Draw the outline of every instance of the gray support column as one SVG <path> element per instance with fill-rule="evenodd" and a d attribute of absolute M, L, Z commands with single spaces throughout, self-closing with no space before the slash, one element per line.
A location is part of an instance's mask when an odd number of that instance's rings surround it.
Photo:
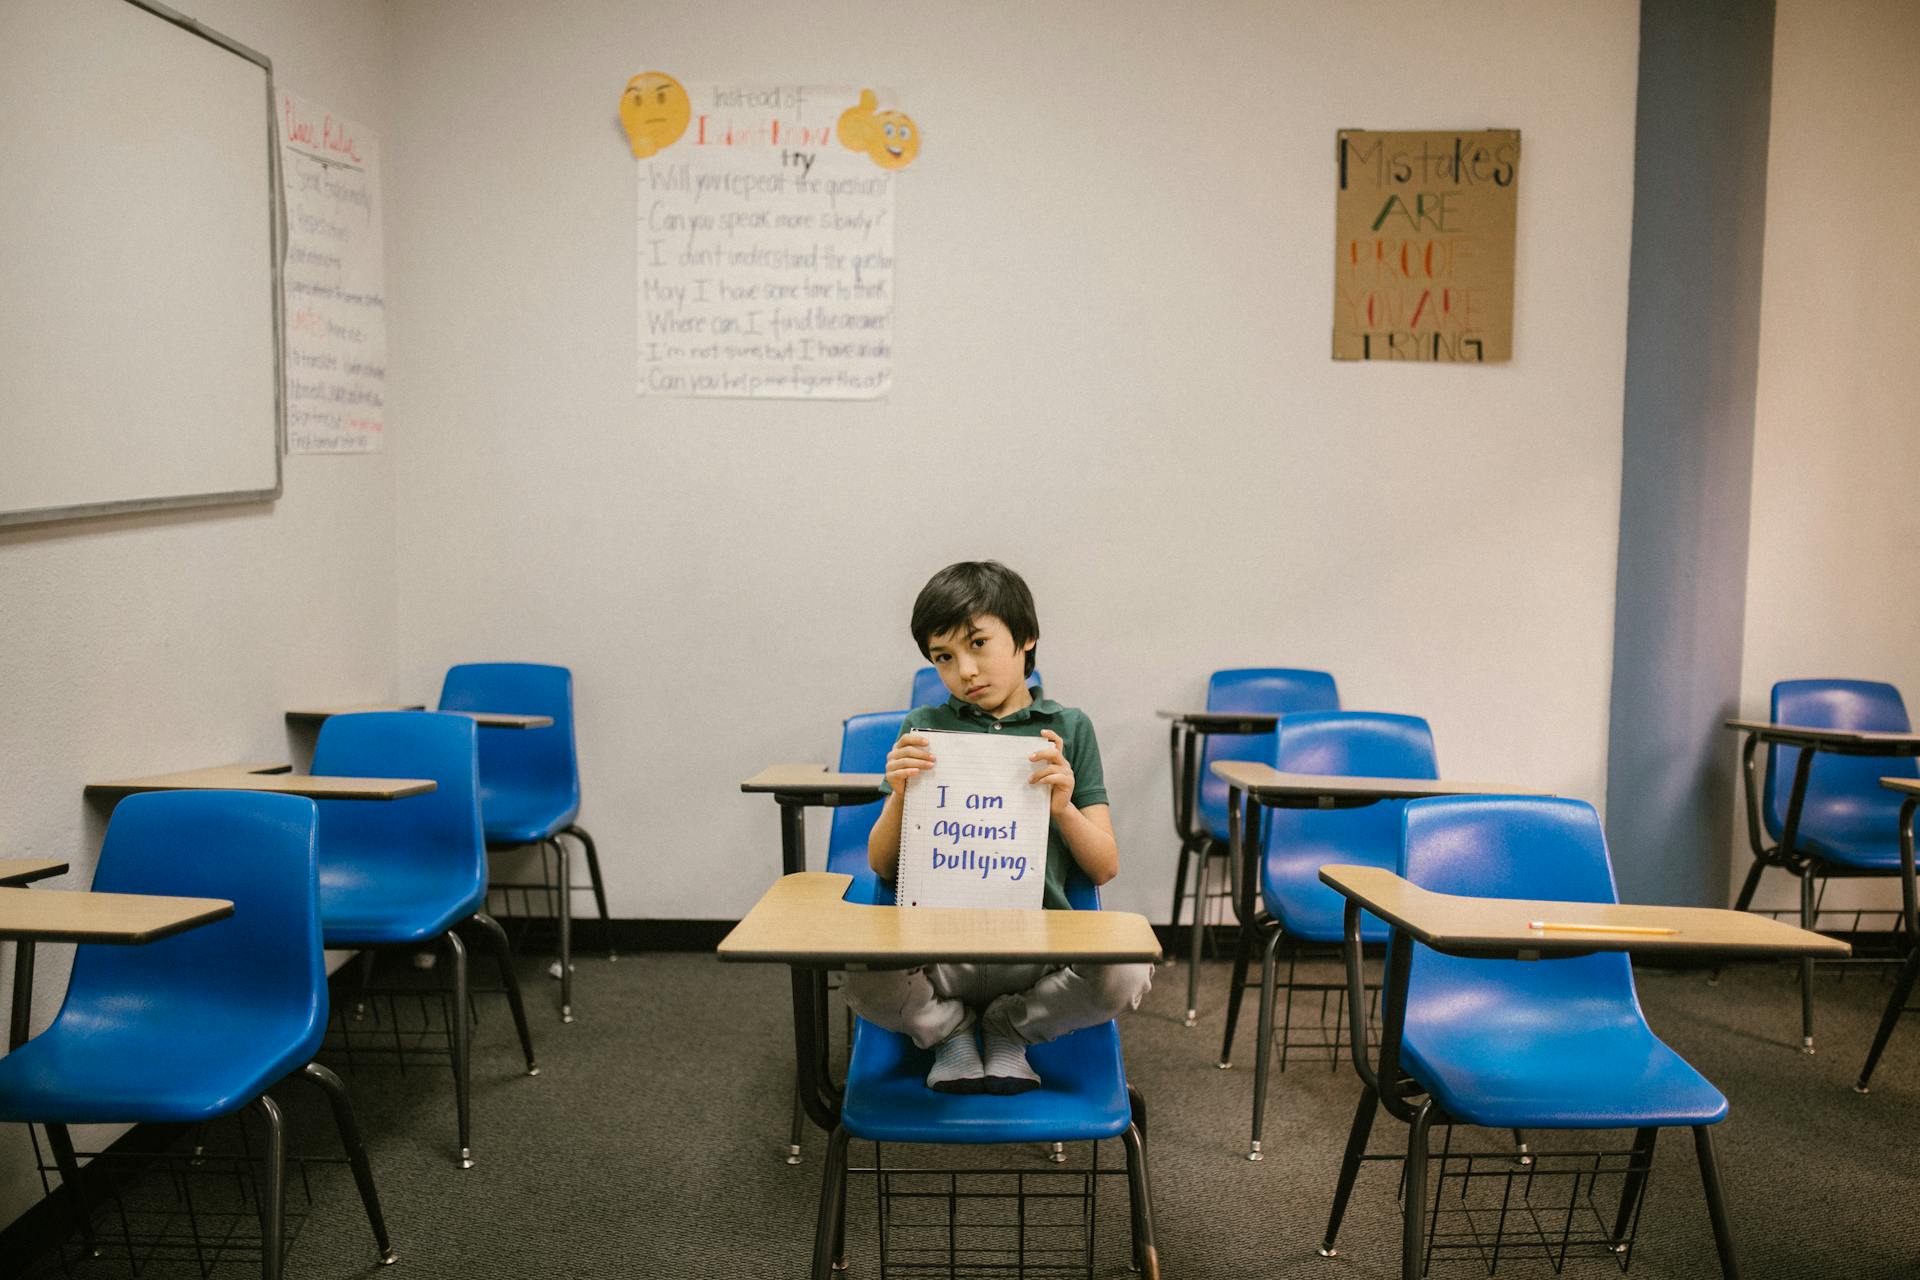
<path fill-rule="evenodd" d="M 1623 468 L 1607 798 L 1608 836 L 1623 899 L 1725 906 L 1735 801 L 1736 745 L 1719 721 L 1736 710 L 1741 672 L 1749 524 L 1774 16 L 1774 0 L 1642 0 L 1623 448 Z"/>

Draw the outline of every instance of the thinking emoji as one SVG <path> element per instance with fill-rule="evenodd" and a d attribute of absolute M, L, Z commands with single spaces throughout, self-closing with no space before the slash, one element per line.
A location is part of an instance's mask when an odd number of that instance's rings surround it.
<path fill-rule="evenodd" d="M 667 148 L 679 139 L 687 128 L 690 116 L 689 99 L 683 86 L 672 76 L 662 72 L 648 72 L 631 78 L 620 100 L 619 113 L 636 158 L 648 158 Z"/>
<path fill-rule="evenodd" d="M 898 111 L 876 112 L 877 98 L 872 89 L 862 90 L 859 104 L 844 111 L 838 119 L 837 135 L 841 143 L 848 149 L 865 154 L 883 169 L 896 170 L 904 168 L 916 158 L 920 145 L 919 128 L 908 115 Z"/>

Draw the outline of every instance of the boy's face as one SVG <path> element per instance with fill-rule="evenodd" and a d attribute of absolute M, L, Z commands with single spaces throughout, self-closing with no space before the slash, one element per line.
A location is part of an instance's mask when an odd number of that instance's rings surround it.
<path fill-rule="evenodd" d="M 947 690 L 954 696 L 975 705 L 994 717 L 1004 716 L 1032 703 L 1026 684 L 1025 654 L 1034 648 L 1034 639 L 1016 647 L 1008 626 L 996 616 L 981 614 L 960 627 L 930 637 L 927 651 Z"/>

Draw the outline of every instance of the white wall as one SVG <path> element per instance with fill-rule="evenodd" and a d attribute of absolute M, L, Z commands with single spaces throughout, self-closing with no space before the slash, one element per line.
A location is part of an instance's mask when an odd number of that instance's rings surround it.
<path fill-rule="evenodd" d="M 1742 690 L 1742 713 L 1764 717 L 1775 680 L 1837 675 L 1885 680 L 1901 688 L 1911 716 L 1920 717 L 1920 599 L 1909 574 L 1920 525 L 1913 481 L 1920 472 L 1920 364 L 1911 353 L 1911 336 L 1920 329 L 1920 257 L 1912 251 L 1920 146 L 1910 122 L 1920 117 L 1920 9 L 1906 0 L 1779 0 L 1776 24 L 1748 582 Z M 1828 900 L 1898 905 L 1890 883 L 1836 885 Z M 1763 903 L 1797 903 L 1791 878 L 1776 872 L 1762 883 Z M 1741 817 L 1733 866 L 1735 887 L 1751 865 Z M 1729 734 L 1729 766 L 1738 758 Z"/>
<path fill-rule="evenodd" d="M 364 458 L 296 457 L 286 460 L 286 497 L 271 504 L 0 531 L 0 702 L 8 716 L 0 742 L 0 855 L 61 857 L 74 868 L 53 886 L 88 885 L 106 817 L 81 796 L 84 781 L 234 760 L 285 757 L 290 747 L 281 712 L 299 701 L 380 698 L 395 692 L 394 471 L 390 454 Z M 272 58 L 278 83 L 382 131 L 387 119 L 388 6 L 375 0 L 325 6 L 224 0 L 194 0 L 192 16 Z M 10 1222 L 41 1195 L 24 1127 L 0 1125 L 0 1225 Z M 65 989 L 70 947 L 41 947 L 35 982 L 35 1031 L 50 1023 Z M 10 990 L 12 947 L 3 947 L 0 990 Z M 81 1143 L 111 1140 L 112 1131 L 84 1131 Z"/>
<path fill-rule="evenodd" d="M 735 783 L 772 760 L 831 759 L 842 715 L 901 704 L 918 657 L 905 631 L 910 599 L 927 574 L 955 558 L 1000 556 L 1034 585 L 1050 693 L 1088 709 L 1100 731 L 1124 860 L 1109 904 L 1165 914 L 1174 855 L 1160 707 L 1196 705 L 1213 667 L 1286 663 L 1333 669 L 1351 706 L 1416 711 L 1432 719 L 1444 769 L 1597 800 L 1603 794 L 1618 495 L 1638 10 L 1629 0 L 1569 6 L 1272 3 L 1110 4 L 907 6 L 841 0 L 784 18 L 745 0 L 644 7 L 608 0 L 511 7 L 419 0 L 398 8 L 388 219 L 400 527 L 400 684 L 430 696 L 449 662 L 501 658 L 556 660 L 576 669 L 586 804 L 620 916 L 727 917 L 745 909 L 777 868 L 774 808 Z M 689 80 L 756 77 L 891 87 L 922 127 L 926 149 L 898 185 L 896 391 L 880 404 L 635 399 L 635 171 L 614 112 L 627 77 L 653 67 Z M 1515 361 L 1490 368 L 1335 365 L 1329 358 L 1334 131 L 1346 127 L 1522 129 Z"/>

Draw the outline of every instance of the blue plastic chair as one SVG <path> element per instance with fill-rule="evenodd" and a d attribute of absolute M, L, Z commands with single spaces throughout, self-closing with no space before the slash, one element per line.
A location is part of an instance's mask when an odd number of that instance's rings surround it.
<path fill-rule="evenodd" d="M 1345 984 L 1295 984 L 1291 961 L 1286 984 L 1277 983 L 1277 953 L 1284 940 L 1296 959 L 1302 948 L 1338 946 L 1343 940 L 1344 898 L 1318 879 L 1321 865 L 1370 865 L 1392 870 L 1399 865 L 1404 801 L 1384 801 L 1362 807 L 1328 811 L 1276 808 L 1268 815 L 1259 891 L 1264 910 L 1255 924 L 1265 934 L 1251 1140 L 1248 1159 L 1260 1160 L 1269 1067 L 1273 1048 L 1275 1007 L 1282 984 L 1288 995 L 1282 1025 L 1281 1071 L 1285 1069 L 1295 990 L 1335 991 L 1338 1004 L 1332 1044 L 1336 1064 L 1342 1013 L 1364 1017 L 1364 1010 L 1345 1010 Z M 1430 727 L 1420 717 L 1368 712 L 1332 711 L 1289 714 L 1278 721 L 1274 762 L 1281 772 L 1381 778 L 1435 779 L 1439 777 Z M 1385 943 L 1387 928 L 1370 915 L 1362 917 L 1362 942 Z M 1237 1012 L 1242 987 L 1230 991 L 1229 1028 Z"/>
<path fill-rule="evenodd" d="M 450 977 L 449 1044 L 455 1081 L 460 1168 L 472 1168 L 470 1121 L 471 1073 L 467 951 L 455 928 L 470 923 L 494 952 L 530 1076 L 538 1074 L 529 1027 L 505 932 L 485 910 L 486 864 L 480 814 L 476 756 L 476 725 L 464 716 L 434 712 L 404 711 L 335 715 L 322 723 L 311 763 L 314 775 L 426 778 L 437 783 L 434 792 L 393 801 L 327 800 L 318 803 L 318 846 L 321 925 L 326 948 L 415 947 L 437 940 L 448 956 Z"/>
<path fill-rule="evenodd" d="M 1730 1277 L 1736 1269 L 1710 1129 L 1728 1115 L 1725 1097 L 1651 1031 L 1638 1004 L 1629 957 L 1616 951 L 1536 961 L 1445 956 L 1396 932 L 1390 945 L 1386 1027 L 1394 1035 L 1396 982 L 1404 981 L 1404 1017 L 1398 1042 L 1383 1044 L 1380 1073 L 1368 1066 L 1363 1022 L 1353 1023 L 1354 1059 L 1365 1086 L 1350 1134 L 1322 1252 L 1330 1255 L 1379 1101 L 1410 1125 L 1404 1199 L 1403 1276 L 1419 1276 L 1425 1214 L 1428 1131 L 1436 1123 L 1516 1129 L 1635 1129 L 1634 1147 L 1611 1236 L 1622 1249 L 1632 1229 L 1660 1128 L 1691 1127 L 1722 1269 Z M 1585 802 L 1535 797 L 1453 797 L 1413 801 L 1404 808 L 1401 876 L 1433 892 L 1480 897 L 1610 903 L 1618 900 L 1598 814 Z M 1359 912 L 1346 916 L 1346 961 L 1350 991 L 1360 984 Z"/>
<path fill-rule="evenodd" d="M 87 943 L 76 948 L 66 999 L 49 1029 L 0 1060 L 0 1120 L 44 1125 L 89 1245 L 92 1230 L 67 1125 L 93 1123 L 198 1123 L 253 1107 L 267 1125 L 266 1189 L 260 1200 L 263 1233 L 262 1274 L 270 1280 L 281 1274 L 284 1235 L 285 1137 L 282 1114 L 266 1090 L 295 1074 L 326 1091 L 384 1264 L 395 1260 L 346 1088 L 334 1073 L 311 1060 L 323 1037 L 328 1005 L 317 906 L 314 802 L 303 798 L 247 792 L 183 791 L 133 795 L 113 811 L 92 882 L 94 891 L 228 899 L 235 911 L 223 920 L 136 947 Z"/>
<path fill-rule="evenodd" d="M 1736 901 L 1736 909 L 1747 910 L 1766 867 L 1780 867 L 1799 879 L 1802 928 L 1814 929 L 1825 881 L 1831 877 L 1902 877 L 1903 923 L 1908 940 L 1920 936 L 1913 874 L 1902 870 L 1901 797 L 1880 785 L 1880 777 L 1920 777 L 1920 763 L 1910 756 L 1857 755 L 1813 752 L 1797 824 L 1792 821 L 1791 798 L 1802 750 L 1771 745 L 1766 750 L 1764 796 L 1756 778 L 1755 740 L 1749 739 L 1743 759 L 1753 863 Z M 1810 727 L 1905 733 L 1911 728 L 1899 691 L 1890 684 L 1848 679 L 1811 679 L 1778 682 L 1771 691 L 1772 722 Z M 1803 1052 L 1813 1052 L 1812 960 L 1801 961 Z"/>
<path fill-rule="evenodd" d="M 552 849 L 557 864 L 557 918 L 562 1022 L 572 1022 L 572 881 L 569 854 L 559 837 L 567 834 L 580 842 L 603 930 L 607 933 L 609 961 L 616 959 L 603 877 L 594 840 L 576 821 L 580 804 L 580 784 L 575 746 L 571 670 L 560 666 L 520 663 L 486 663 L 451 666 L 444 679 L 439 706 L 442 711 L 486 711 L 551 716 L 553 725 L 540 729 L 483 732 L 479 740 L 481 804 L 486 840 L 490 849 L 533 845 Z M 495 885 L 497 889 L 547 886 Z"/>
<path fill-rule="evenodd" d="M 1190 933 L 1186 1026 L 1197 1024 L 1197 987 L 1212 859 L 1228 857 L 1227 785 L 1211 771 L 1215 761 L 1244 760 L 1271 764 L 1276 733 L 1208 733 L 1200 738 L 1196 763 L 1187 777 L 1188 741 L 1177 723 L 1171 738 L 1176 832 L 1181 839 L 1169 928 L 1177 931 L 1192 865 L 1194 915 Z M 1323 671 L 1283 668 L 1247 668 L 1217 670 L 1209 678 L 1205 710 L 1270 715 L 1339 709 L 1339 697 L 1334 677 Z M 1235 984 L 1244 979 L 1250 937 L 1244 924 Z M 1250 921 L 1251 903 L 1231 903 L 1240 921 Z M 1222 1061 L 1227 1062 L 1232 1036 L 1230 1011 L 1229 1029 L 1223 1042 Z"/>
<path fill-rule="evenodd" d="M 932 1053 L 915 1048 L 910 1039 L 856 1018 L 839 1123 L 831 1132 L 824 1166 L 812 1274 L 816 1280 L 827 1280 L 837 1268 L 843 1239 L 849 1140 L 856 1137 L 877 1142 L 964 1144 L 1089 1141 L 1121 1137 L 1127 1153 L 1135 1269 L 1158 1275 L 1145 1144 L 1147 1107 L 1126 1079 L 1117 1025 L 1111 1021 L 1029 1048 L 1029 1058 L 1044 1084 L 1028 1093 L 1010 1096 L 947 1094 L 925 1087 Z M 893 903 L 893 888 L 870 872 L 850 884 L 846 899 L 880 905 Z M 1075 910 L 1098 910 L 1098 892 L 1076 869 L 1068 882 L 1068 900 Z"/>
<path fill-rule="evenodd" d="M 936 667 L 929 665 L 916 670 L 911 688 L 910 709 L 944 704 L 950 696 L 941 680 Z M 1029 689 L 1036 689 L 1042 686 L 1041 675 L 1037 669 L 1028 675 L 1026 682 Z"/>

